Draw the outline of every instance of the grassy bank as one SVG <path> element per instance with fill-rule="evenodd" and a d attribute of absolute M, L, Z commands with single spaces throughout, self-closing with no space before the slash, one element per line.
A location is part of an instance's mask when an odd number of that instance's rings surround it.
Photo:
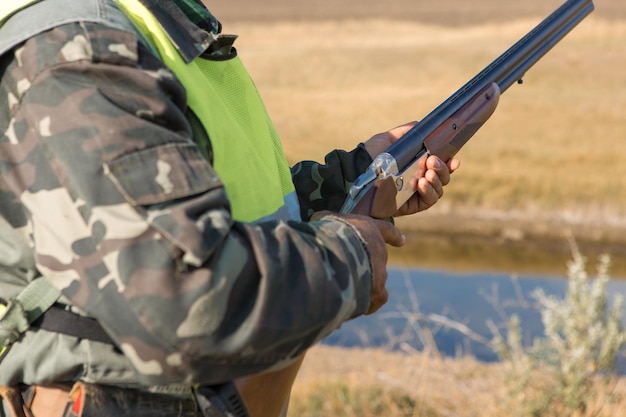
<path fill-rule="evenodd" d="M 506 364 L 498 363 L 487 364 L 478 362 L 470 358 L 444 359 L 425 353 L 393 353 L 372 349 L 349 349 L 322 345 L 312 349 L 304 363 L 293 392 L 290 415 L 301 417 L 409 417 L 418 416 L 435 417 L 454 416 L 471 417 L 509 417 L 523 414 L 519 403 L 515 403 L 507 389 L 507 380 L 510 370 Z M 615 417 L 626 415 L 626 379 L 614 381 L 609 390 L 601 384 L 589 406 L 590 413 L 582 416 Z M 531 390 L 527 393 L 529 401 L 541 394 L 539 385 L 536 390 Z M 538 381 L 546 376 L 537 375 Z"/>
<path fill-rule="evenodd" d="M 567 289 L 563 297 L 555 297 L 538 290 L 525 303 L 539 312 L 544 331 L 532 340 L 520 316 L 504 314 L 498 319 L 486 319 L 492 337 L 479 336 L 461 322 L 452 319 L 432 321 L 421 315 L 417 306 L 406 314 L 407 326 L 418 331 L 426 349 L 420 353 L 399 337 L 396 351 L 392 352 L 375 349 L 350 349 L 322 346 L 311 349 L 295 386 L 291 415 L 310 417 L 318 416 L 367 417 L 449 416 L 532 417 L 599 416 L 612 417 L 623 416 L 626 411 L 626 379 L 624 375 L 623 348 L 626 343 L 626 332 L 623 327 L 623 297 L 607 294 L 607 287 L 610 277 L 607 256 L 601 259 L 594 274 L 588 273 L 586 259 L 576 252 L 568 266 Z M 433 332 L 441 330 L 441 326 L 462 332 L 466 337 L 479 340 L 496 353 L 501 360 L 496 363 L 480 363 L 466 353 L 454 359 L 442 357 L 433 337 Z M 390 341 L 395 339 L 394 330 L 388 327 L 387 331 Z"/>

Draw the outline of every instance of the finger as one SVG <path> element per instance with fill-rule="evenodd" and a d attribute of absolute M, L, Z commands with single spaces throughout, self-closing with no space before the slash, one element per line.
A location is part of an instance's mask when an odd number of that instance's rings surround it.
<path fill-rule="evenodd" d="M 401 230 L 394 225 L 388 221 L 378 219 L 374 219 L 379 230 L 385 242 L 390 245 L 396 247 L 400 247 L 404 245 L 405 241 L 405 237 Z"/>
<path fill-rule="evenodd" d="M 455 158 L 451 158 L 448 162 L 447 164 L 450 172 L 451 173 L 455 172 L 460 166 L 460 162 L 459 160 Z"/>
<path fill-rule="evenodd" d="M 420 209 L 424 209 L 433 205 L 437 202 L 440 196 L 435 188 L 428 182 L 426 178 L 421 178 L 418 182 L 418 191 L 421 202 Z M 443 193 L 443 190 L 440 191 Z"/>
<path fill-rule="evenodd" d="M 443 185 L 447 185 L 450 180 L 450 170 L 447 164 L 445 163 L 439 158 L 436 156 L 432 155 L 426 160 L 426 165 L 427 169 L 434 170 L 439 177 L 440 180 Z"/>
<path fill-rule="evenodd" d="M 397 126 L 393 128 L 387 132 L 391 138 L 391 142 L 394 142 L 408 132 L 417 122 L 413 121 L 412 121 L 399 126 Z"/>
<path fill-rule="evenodd" d="M 433 188 L 439 197 L 443 196 L 444 189 L 443 191 L 444 185 L 439 174 L 438 176 L 437 171 L 432 170 L 428 170 L 424 177 L 429 185 Z"/>

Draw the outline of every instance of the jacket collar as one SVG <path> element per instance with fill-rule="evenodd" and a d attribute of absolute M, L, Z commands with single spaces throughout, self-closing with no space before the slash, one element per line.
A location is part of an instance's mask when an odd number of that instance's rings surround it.
<path fill-rule="evenodd" d="M 205 52 L 217 40 L 221 27 L 219 22 L 212 16 L 208 10 L 193 0 L 139 0 L 156 18 L 185 61 L 190 62 Z"/>

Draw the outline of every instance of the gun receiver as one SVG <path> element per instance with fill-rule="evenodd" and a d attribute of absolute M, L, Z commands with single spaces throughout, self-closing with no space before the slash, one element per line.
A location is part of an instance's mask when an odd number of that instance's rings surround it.
<path fill-rule="evenodd" d="M 501 94 L 515 82 L 520 83 L 526 72 L 594 9 L 593 0 L 568 0 L 512 46 L 437 107 L 405 134 L 374 159 L 366 171 L 353 183 L 340 213 L 356 213 L 378 218 L 389 218 L 414 194 L 407 181 L 425 168 L 424 161 L 431 153 L 446 161 L 455 155 L 461 148 L 482 126 L 494 112 Z"/>

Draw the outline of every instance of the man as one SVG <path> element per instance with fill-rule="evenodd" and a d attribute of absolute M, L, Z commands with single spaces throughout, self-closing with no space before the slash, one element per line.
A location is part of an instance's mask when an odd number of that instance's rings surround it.
<path fill-rule="evenodd" d="M 260 408 L 246 396 L 267 375 L 287 374 L 287 388 L 306 349 L 355 316 L 376 312 L 386 301 L 386 244 L 401 246 L 405 237 L 392 223 L 362 216 L 337 214 L 349 185 L 381 151 L 410 128 L 411 123 L 374 136 L 351 152 L 332 151 L 323 165 L 306 161 L 289 169 L 270 120 L 233 47 L 234 37 L 222 34 L 219 22 L 196 0 L 23 0 L 1 7 L 0 50 L 0 130 L 3 134 L 0 143 L 0 290 L 4 313 L 0 326 L 0 381 L 4 415 L 58 416 L 63 415 L 246 415 L 232 384 L 236 381 L 251 412 Z M 435 204 L 459 161 L 430 158 L 424 176 L 412 179 L 416 194 L 397 214 L 411 214 Z M 280 388 L 275 401 L 282 408 L 288 389 Z"/>

